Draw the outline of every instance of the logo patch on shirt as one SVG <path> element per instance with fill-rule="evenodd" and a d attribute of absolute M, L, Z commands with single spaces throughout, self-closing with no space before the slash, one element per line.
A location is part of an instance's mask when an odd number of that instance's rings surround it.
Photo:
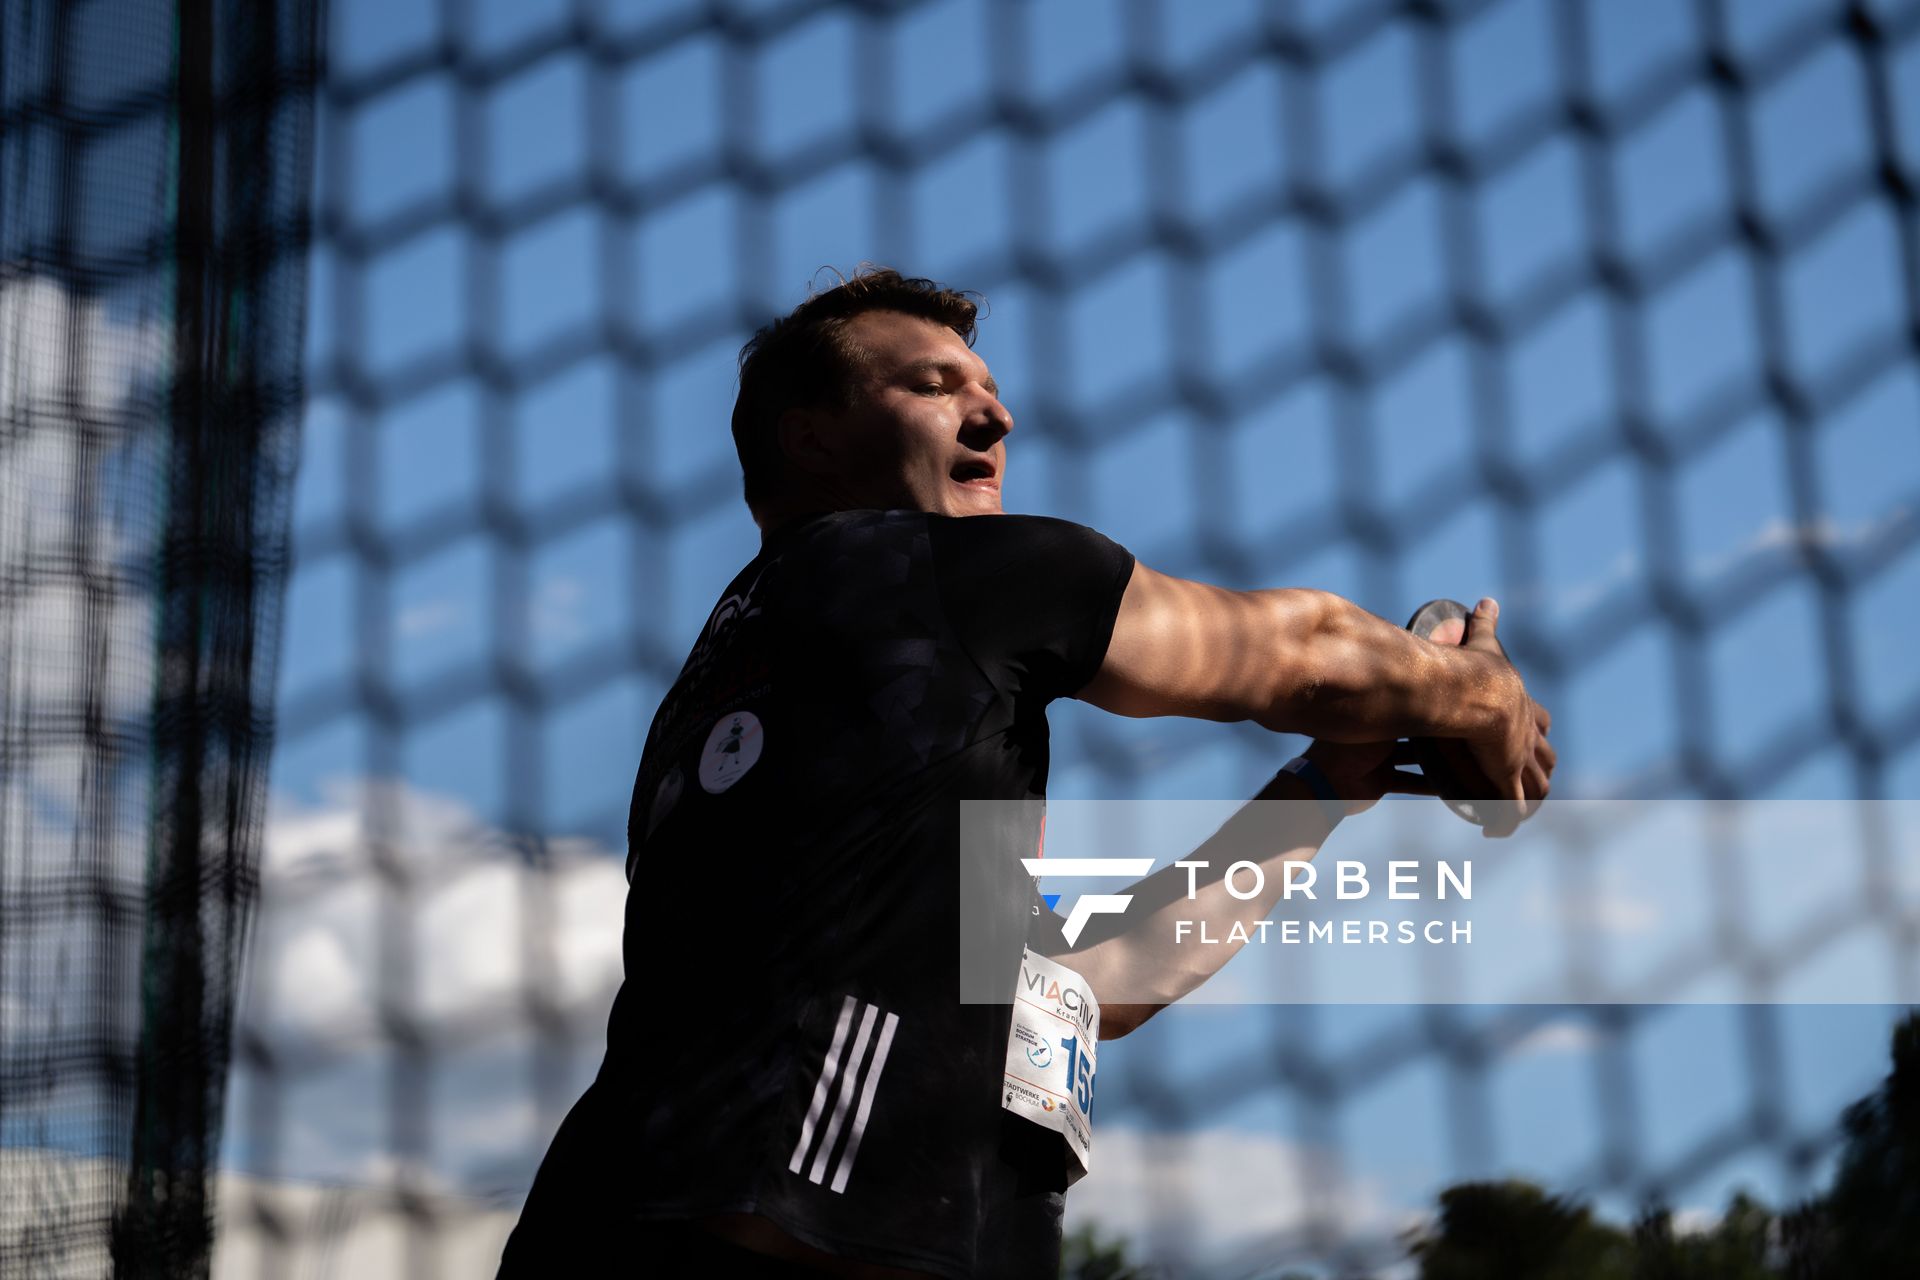
<path fill-rule="evenodd" d="M 739 781 L 760 757 L 764 743 L 762 724 L 752 712 L 741 710 L 722 716 L 714 725 L 701 752 L 698 775 L 702 788 L 713 795 L 723 793 Z"/>

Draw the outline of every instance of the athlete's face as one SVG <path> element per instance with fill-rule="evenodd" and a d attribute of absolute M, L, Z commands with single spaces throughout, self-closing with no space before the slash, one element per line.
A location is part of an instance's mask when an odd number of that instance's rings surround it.
<path fill-rule="evenodd" d="M 955 516 L 999 514 L 1006 461 L 1005 438 L 1014 426 L 985 363 L 953 330 L 928 320 L 889 310 L 862 313 L 849 321 L 848 338 L 865 357 L 850 389 L 850 409 L 830 415 L 817 445 L 826 467 L 819 477 L 848 507 L 904 508 Z"/>

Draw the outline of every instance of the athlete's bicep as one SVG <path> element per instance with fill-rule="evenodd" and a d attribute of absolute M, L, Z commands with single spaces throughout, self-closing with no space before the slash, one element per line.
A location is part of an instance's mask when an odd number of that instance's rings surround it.
<path fill-rule="evenodd" d="M 1299 695 L 1308 670 L 1305 651 L 1325 612 L 1325 593 L 1309 590 L 1236 591 L 1166 575 L 1136 563 L 1122 598 L 1105 658 L 1096 676 L 1075 696 L 1112 713 L 1134 717 L 1175 715 L 1226 721 L 1266 718 L 1280 702 Z"/>

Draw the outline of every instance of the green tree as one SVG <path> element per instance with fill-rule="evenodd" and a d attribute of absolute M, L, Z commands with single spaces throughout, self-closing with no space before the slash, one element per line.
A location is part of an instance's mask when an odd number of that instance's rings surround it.
<path fill-rule="evenodd" d="M 1662 1206 L 1649 1209 L 1634 1226 L 1634 1280 L 1781 1280 L 1777 1222 L 1774 1212 L 1744 1192 L 1737 1192 L 1719 1222 L 1709 1231 L 1677 1235 L 1674 1231 L 1670 1212 Z"/>
<path fill-rule="evenodd" d="M 1783 1225 L 1789 1280 L 1850 1280 L 1854 1277 L 1920 1275 L 1920 1012 L 1910 1012 L 1893 1032 L 1892 1068 L 1881 1088 L 1848 1108 L 1840 1121 L 1845 1141 L 1832 1190 L 1787 1217 Z"/>
<path fill-rule="evenodd" d="M 1743 1192 L 1735 1195 L 1722 1219 L 1707 1231 L 1677 1234 L 1667 1209 L 1656 1206 L 1644 1213 L 1630 1234 L 1594 1220 L 1586 1206 L 1524 1182 L 1461 1184 L 1442 1192 L 1435 1222 L 1409 1240 L 1423 1280 L 1466 1280 L 1496 1276 L 1506 1280 L 1872 1280 L 1920 1275 L 1920 1010 L 1898 1024 L 1892 1038 L 1892 1069 L 1881 1088 L 1847 1108 L 1841 1119 L 1843 1143 L 1836 1179 L 1830 1191 L 1782 1215 Z"/>
<path fill-rule="evenodd" d="M 1440 1193 L 1438 1216 L 1431 1226 L 1414 1233 L 1409 1242 L 1410 1252 L 1419 1263 L 1421 1280 L 1591 1280 L 1634 1280 L 1632 1239 L 1621 1229 L 1595 1220 L 1589 1207 L 1571 1199 L 1552 1195 L 1530 1182 L 1513 1180 L 1458 1184 Z"/>

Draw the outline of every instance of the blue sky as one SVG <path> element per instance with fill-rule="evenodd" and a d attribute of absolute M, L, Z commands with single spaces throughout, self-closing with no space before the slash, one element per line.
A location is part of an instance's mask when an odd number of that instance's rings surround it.
<path fill-rule="evenodd" d="M 1091 523 L 1159 569 L 1231 584 L 1321 586 L 1396 619 L 1427 597 L 1497 595 L 1537 693 L 1553 708 L 1563 794 L 1661 788 L 1685 749 L 1777 796 L 1920 795 L 1920 746 L 1864 779 L 1827 722 L 1835 697 L 1869 729 L 1911 725 L 1920 682 L 1909 639 L 1920 620 L 1920 365 L 1897 343 L 1915 302 L 1901 282 L 1893 208 L 1873 190 L 1867 67 L 1819 3 L 1730 4 L 1729 45 L 1758 86 L 1732 100 L 1699 78 L 1695 6 L 1649 0 L 1584 6 L 1593 102 L 1613 140 L 1599 148 L 1557 123 L 1556 11 L 1538 0 L 1467 6 L 1425 65 L 1427 31 L 1363 4 L 1294 6 L 1325 61 L 1313 74 L 1245 54 L 1260 4 L 927 3 L 878 20 L 804 4 L 734 3 L 732 29 L 701 24 L 695 3 L 617 3 L 591 9 L 592 50 L 567 41 L 567 4 L 486 0 L 452 33 L 426 0 L 336 0 L 321 195 L 338 218 L 313 259 L 307 414 L 273 784 L 288 801 L 316 803 L 329 777 L 397 776 L 496 825 L 619 842 L 632 774 L 652 709 L 718 591 L 756 548 L 727 431 L 733 359 L 753 320 L 799 301 L 817 267 L 875 259 L 987 293 L 979 344 L 1020 424 L 1009 443 L 1008 507 Z M 1350 1170 L 1414 1205 L 1444 1181 L 1496 1168 L 1591 1181 L 1607 1140 L 1606 1063 L 1627 1062 L 1640 1101 L 1641 1167 L 1666 1168 L 1745 1114 L 1750 1027 L 1737 1007 L 1658 1011 L 1611 1058 L 1577 1010 L 1476 1078 L 1496 1141 L 1491 1152 L 1451 1131 L 1445 1060 L 1422 1052 L 1360 1086 L 1329 1126 Z M 1294 748 L 1246 727 L 1123 721 L 1063 703 L 1053 710 L 1056 797 L 1235 797 L 1254 789 Z M 1165 1018 L 1103 1062 L 1105 1122 L 1150 1127 L 1192 1064 L 1240 1060 L 1287 1036 L 1342 1073 L 1420 1023 L 1407 1009 L 1324 1009 L 1281 1018 L 1210 1009 Z M 1886 1010 L 1794 1007 L 1779 1014 L 1792 1132 L 1813 1131 L 1883 1071 Z M 1910 4 L 1882 3 L 1907 34 L 1885 52 L 1900 165 L 1920 176 L 1920 46 Z M 1296 1137 L 1319 1129 L 1283 1091 L 1251 1090 L 1221 1111 Z M 1732 1180 L 1784 1185 L 1770 1154 L 1750 1149 L 1698 1177 L 1686 1202 L 1712 1205 Z M 1789 556 L 1797 539 L 1861 575 L 1834 607 Z M 1414 163 L 1427 129 L 1444 130 L 1475 177 L 1464 187 Z M 1728 231 L 1739 184 L 1764 228 L 1792 248 L 1762 259 Z M 1690 647 L 1655 608 L 1662 589 L 1702 603 L 1705 637 Z M 1586 268 L 1603 241 L 1638 283 L 1628 304 L 1598 289 Z M 1453 95 L 1450 124 L 1426 122 L 1416 91 L 1423 65 L 1440 67 Z M 369 676 L 393 692 L 400 728 L 380 731 L 350 695 Z M 1766 392 L 1770 357 L 1814 408 L 1796 424 Z M 1449 295 L 1468 297 L 1502 336 L 1484 344 L 1447 319 Z M 1313 354 L 1333 345 L 1369 369 L 1358 383 L 1334 378 Z M 1303 182 L 1340 213 L 1316 223 L 1285 197 Z M 433 67 L 439 40 L 461 50 L 463 77 Z M 1128 66 L 1164 86 L 1162 99 L 1127 89 Z M 881 55 L 862 82 L 854 69 L 866 36 Z M 1751 176 L 1730 161 L 1730 135 L 1751 146 Z"/>

